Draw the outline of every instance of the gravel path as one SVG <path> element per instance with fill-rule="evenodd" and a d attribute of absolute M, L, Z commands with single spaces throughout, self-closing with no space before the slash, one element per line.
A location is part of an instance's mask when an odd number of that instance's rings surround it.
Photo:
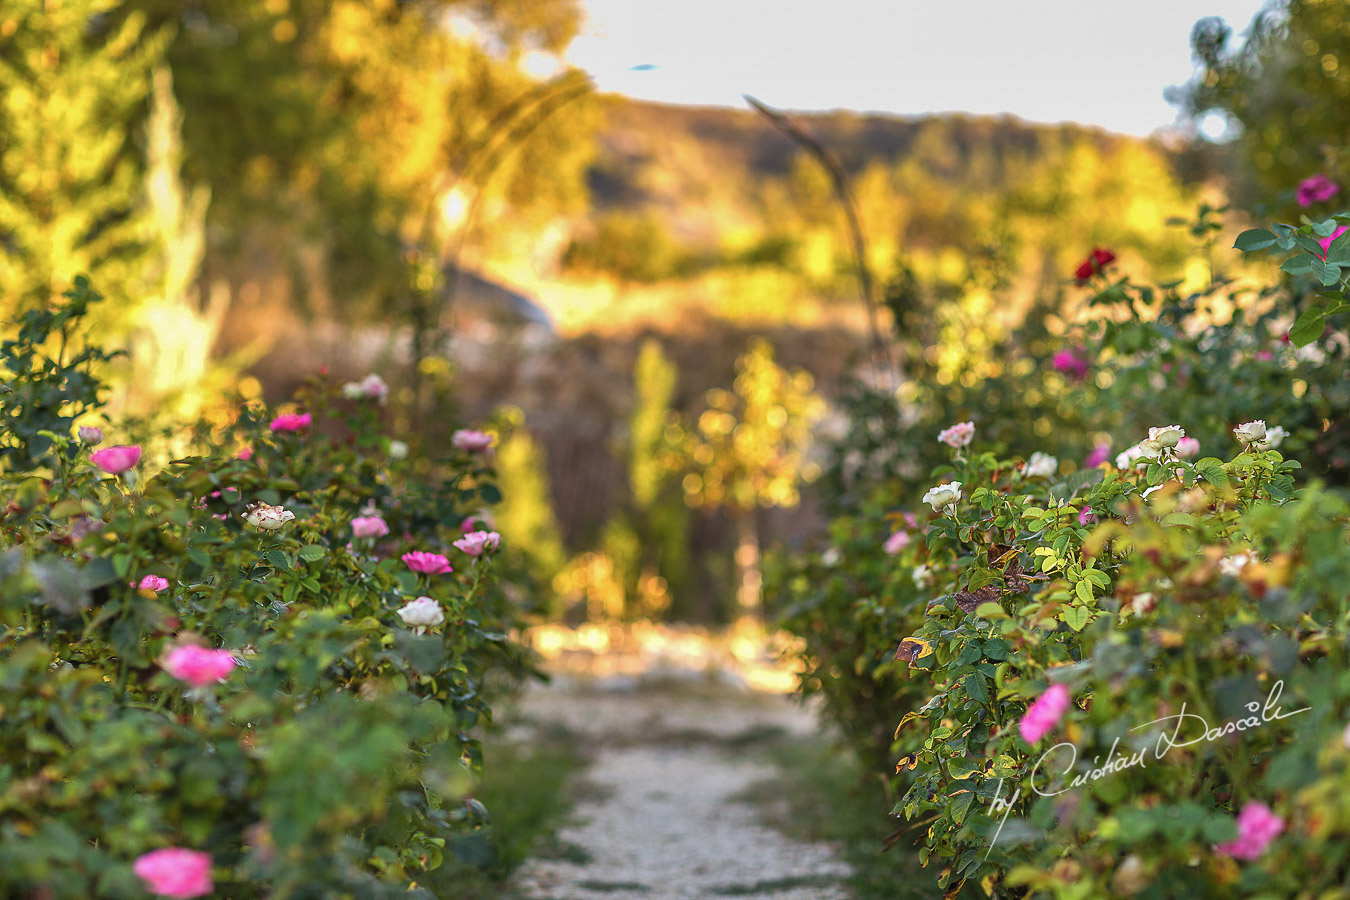
<path fill-rule="evenodd" d="M 528 692 L 516 714 L 523 739 L 531 727 L 564 727 L 595 752 L 579 804 L 558 837 L 586 862 L 532 858 L 517 872 L 513 888 L 529 900 L 694 900 L 698 898 L 738 897 L 753 900 L 844 900 L 848 895 L 841 883 L 849 871 L 828 845 L 796 842 L 761 824 L 756 808 L 739 798 L 753 786 L 773 776 L 774 770 L 753 751 L 766 740 L 811 733 L 817 726 L 813 714 L 783 697 L 724 691 L 654 690 L 625 682 L 586 684 L 564 681 Z"/>

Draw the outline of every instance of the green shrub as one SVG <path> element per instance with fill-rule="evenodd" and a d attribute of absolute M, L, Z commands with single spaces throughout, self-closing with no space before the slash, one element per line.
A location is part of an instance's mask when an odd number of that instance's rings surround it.
<path fill-rule="evenodd" d="M 449 547 L 467 515 L 500 498 L 487 455 L 454 448 L 436 460 L 394 460 L 373 399 L 352 399 L 319 379 L 297 397 L 310 419 L 291 418 L 292 431 L 261 407 L 246 406 L 226 428 L 192 427 L 198 451 L 147 477 L 107 474 L 91 463 L 91 448 L 72 435 L 73 416 L 99 408 L 98 350 L 66 358 L 64 337 L 96 295 L 81 281 L 58 314 L 31 314 L 19 339 L 0 350 L 9 389 L 0 399 L 9 430 L 0 480 L 9 503 L 0 525 L 0 818 L 0 894 L 69 897 L 142 895 L 132 864 L 146 852 L 174 846 L 209 853 L 216 891 L 227 896 L 403 896 L 440 863 L 452 836 L 481 827 L 486 811 L 471 795 L 481 758 L 474 730 L 491 719 L 492 680 L 525 672 L 524 652 L 507 636 L 521 614 L 497 586 L 491 552 L 474 558 Z M 189 645 L 225 649 L 234 663 L 223 680 L 195 688 L 166 672 L 172 650 Z M 455 565 L 453 574 L 418 575 L 399 556 L 413 550 L 445 553 Z M 444 622 L 411 627 L 398 611 L 419 594 L 432 596 Z M 388 534 L 354 538 L 353 518 L 381 517 Z M 259 503 L 292 514 L 276 531 L 259 527 Z M 148 575 L 168 582 L 140 587 Z"/>

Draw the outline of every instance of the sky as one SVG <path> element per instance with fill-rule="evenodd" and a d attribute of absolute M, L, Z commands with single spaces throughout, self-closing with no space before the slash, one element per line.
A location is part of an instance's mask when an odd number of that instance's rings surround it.
<path fill-rule="evenodd" d="M 1187 82 L 1193 70 L 1188 37 L 1197 19 L 1217 14 L 1242 34 L 1264 2 L 1257 0 L 865 0 L 582 0 L 587 22 L 567 53 L 567 62 L 591 72 L 600 90 L 658 102 L 745 107 L 740 95 L 749 93 L 771 106 L 797 110 L 849 109 L 907 115 L 953 111 L 1014 115 L 1037 122 L 1073 121 L 1142 136 L 1174 122 L 1176 112 L 1162 97 L 1166 86 Z"/>

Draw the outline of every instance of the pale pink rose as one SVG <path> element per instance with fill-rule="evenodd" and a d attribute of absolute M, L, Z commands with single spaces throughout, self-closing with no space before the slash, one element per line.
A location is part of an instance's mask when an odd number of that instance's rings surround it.
<path fill-rule="evenodd" d="M 1053 684 L 1031 704 L 1019 724 L 1019 733 L 1029 743 L 1036 743 L 1060 722 L 1070 705 L 1070 693 L 1064 684 Z"/>
<path fill-rule="evenodd" d="M 96 445 L 102 442 L 104 436 L 101 429 L 95 426 L 81 426 L 78 430 L 78 437 L 84 443 L 90 445 Z"/>
<path fill-rule="evenodd" d="M 309 429 L 312 424 L 311 414 L 307 413 L 300 414 L 292 413 L 287 413 L 278 416 L 271 421 L 270 428 L 273 432 L 297 432 Z"/>
<path fill-rule="evenodd" d="M 460 527 L 462 533 L 467 533 L 480 530 L 492 530 L 494 523 L 492 519 L 487 513 L 479 513 L 465 518 L 461 523 Z"/>
<path fill-rule="evenodd" d="M 455 431 L 452 437 L 452 445 L 457 449 L 469 452 L 483 452 L 491 448 L 494 438 L 490 435 L 481 431 L 465 429 Z"/>
<path fill-rule="evenodd" d="M 396 612 L 404 622 L 415 627 L 430 627 L 441 624 L 444 620 L 444 615 L 440 606 L 432 597 L 420 596 L 415 600 L 408 602 Z"/>
<path fill-rule="evenodd" d="M 449 573 L 453 571 L 446 556 L 434 553 L 419 551 L 404 553 L 401 558 L 412 571 L 429 575 Z"/>
<path fill-rule="evenodd" d="M 477 557 L 494 551 L 499 547 L 500 535 L 494 531 L 473 531 L 454 541 L 454 546 L 469 555 Z"/>
<path fill-rule="evenodd" d="M 1217 852 L 1248 861 L 1254 860 L 1260 857 L 1271 843 L 1284 831 L 1285 823 L 1283 819 L 1275 814 L 1262 802 L 1248 802 L 1242 809 L 1237 817 L 1238 836 L 1235 840 L 1218 844 L 1215 848 Z"/>
<path fill-rule="evenodd" d="M 212 860 L 209 854 L 177 847 L 166 847 L 142 855 L 134 863 L 132 872 L 143 881 L 147 891 L 157 896 L 186 900 L 209 895 L 213 890 L 211 871 Z"/>
<path fill-rule="evenodd" d="M 385 403 L 389 392 L 388 386 L 378 374 L 373 373 L 358 382 L 348 382 L 343 385 L 342 393 L 345 398 L 351 400 L 371 399 L 381 404 Z"/>
<path fill-rule="evenodd" d="M 911 543 L 911 538 L 907 531 L 897 531 L 890 535 L 884 543 L 883 548 L 886 553 L 893 556 L 897 554 Z"/>
<path fill-rule="evenodd" d="M 968 446 L 973 439 L 975 428 L 974 423 L 970 421 L 956 424 L 940 432 L 938 436 L 939 441 L 952 447 L 958 449 Z"/>
<path fill-rule="evenodd" d="M 254 451 L 252 447 L 243 447 L 236 455 L 237 459 L 246 461 L 251 460 L 254 454 Z"/>
<path fill-rule="evenodd" d="M 151 574 L 143 577 L 137 587 L 141 590 L 149 590 L 157 593 L 168 588 L 169 584 L 168 580 L 160 576 Z"/>
<path fill-rule="evenodd" d="M 124 446 L 120 445 L 106 448 L 93 452 L 90 459 L 99 469 L 112 474 L 120 474 L 136 466 L 141 457 L 142 451 L 139 445 Z"/>
<path fill-rule="evenodd" d="M 1200 445 L 1197 439 L 1190 437 L 1183 437 L 1178 442 L 1175 449 L 1178 456 L 1184 458 L 1190 458 L 1199 454 L 1200 450 Z"/>
<path fill-rule="evenodd" d="M 352 518 L 351 527 L 355 538 L 378 538 L 389 534 L 389 529 L 384 519 L 377 515 Z"/>
<path fill-rule="evenodd" d="M 172 649 L 165 658 L 162 667 L 172 676 L 194 687 L 201 687 L 224 680 L 236 665 L 232 655 L 228 650 L 212 650 L 192 644 L 181 644 Z"/>

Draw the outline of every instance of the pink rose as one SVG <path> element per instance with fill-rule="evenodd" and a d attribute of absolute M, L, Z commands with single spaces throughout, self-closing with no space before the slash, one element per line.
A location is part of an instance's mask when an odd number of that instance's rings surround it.
<path fill-rule="evenodd" d="M 101 429 L 95 426 L 80 426 L 78 430 L 78 437 L 84 443 L 90 445 L 96 445 L 102 442 L 104 436 Z"/>
<path fill-rule="evenodd" d="M 412 571 L 429 575 L 449 573 L 453 571 L 447 558 L 443 555 L 427 552 L 417 551 L 404 554 L 401 558 Z"/>
<path fill-rule="evenodd" d="M 194 687 L 199 688 L 222 680 L 229 675 L 235 665 L 232 654 L 226 650 L 212 650 L 192 644 L 182 644 L 171 650 L 165 658 L 162 667 L 172 676 Z"/>
<path fill-rule="evenodd" d="M 888 537 L 883 546 L 884 551 L 889 555 L 894 556 L 906 547 L 911 543 L 911 537 L 906 531 L 901 530 L 895 532 Z"/>
<path fill-rule="evenodd" d="M 1284 831 L 1285 821 L 1275 814 L 1262 802 L 1250 802 L 1243 807 L 1237 817 L 1238 836 L 1235 840 L 1218 844 L 1215 848 L 1217 852 L 1249 861 L 1259 858 L 1275 838 Z"/>
<path fill-rule="evenodd" d="M 297 432 L 309 429 L 312 424 L 311 414 L 307 413 L 300 414 L 289 413 L 278 416 L 271 421 L 270 426 L 271 430 L 276 433 L 287 432 Z"/>
<path fill-rule="evenodd" d="M 485 432 L 474 430 L 462 429 L 456 431 L 452 436 L 452 445 L 457 449 L 469 452 L 482 452 L 488 450 L 493 445 L 493 437 Z"/>
<path fill-rule="evenodd" d="M 1296 193 L 1296 199 L 1299 206 L 1305 208 L 1332 198 L 1339 193 L 1340 188 L 1325 175 L 1320 173 L 1303 180 L 1298 186 Z"/>
<path fill-rule="evenodd" d="M 142 451 L 140 445 L 124 446 L 119 445 L 92 452 L 90 459 L 99 469 L 112 474 L 120 474 L 136 466 L 141 457 Z"/>
<path fill-rule="evenodd" d="M 1110 456 L 1110 444 L 1100 444 L 1095 446 L 1084 462 L 1084 468 L 1095 468 L 1108 460 Z"/>
<path fill-rule="evenodd" d="M 169 584 L 168 580 L 160 576 L 151 574 L 143 577 L 138 586 L 139 590 L 149 590 L 157 593 L 168 588 Z"/>
<path fill-rule="evenodd" d="M 158 896 L 173 898 L 195 898 L 209 895 L 214 890 L 211 875 L 211 858 L 209 854 L 177 847 L 168 847 L 149 852 L 139 857 L 133 865 L 133 871 L 144 883 L 147 891 Z"/>
<path fill-rule="evenodd" d="M 251 460 L 254 454 L 254 451 L 252 447 L 243 447 L 236 455 L 237 459 L 246 461 Z"/>
<path fill-rule="evenodd" d="M 973 439 L 975 428 L 973 422 L 958 423 L 940 432 L 938 436 L 939 441 L 954 448 L 959 449 L 969 445 Z"/>
<path fill-rule="evenodd" d="M 1054 369 L 1069 377 L 1073 381 L 1081 381 L 1085 380 L 1089 371 L 1089 361 L 1085 353 L 1072 349 L 1065 349 L 1056 353 L 1051 360 L 1051 364 Z"/>
<path fill-rule="evenodd" d="M 389 528 L 383 518 L 377 515 L 352 518 L 351 527 L 355 538 L 378 538 L 389 534 Z"/>
<path fill-rule="evenodd" d="M 494 531 L 474 531 L 455 541 L 454 546 L 469 555 L 476 557 L 497 550 L 500 540 L 500 535 Z"/>
<path fill-rule="evenodd" d="M 1080 512 L 1078 518 L 1079 525 L 1086 525 L 1093 521 L 1094 514 L 1090 507 L 1085 506 Z"/>
<path fill-rule="evenodd" d="M 1058 724 L 1070 706 L 1070 693 L 1064 684 L 1053 684 L 1039 697 L 1032 703 L 1019 723 L 1020 735 L 1029 743 L 1036 743 Z"/>
<path fill-rule="evenodd" d="M 1344 234 L 1350 226 L 1342 225 L 1335 229 L 1329 237 L 1320 238 L 1318 242 L 1323 249 L 1321 257 L 1324 261 L 1326 259 L 1332 243 L 1343 234 Z"/>

